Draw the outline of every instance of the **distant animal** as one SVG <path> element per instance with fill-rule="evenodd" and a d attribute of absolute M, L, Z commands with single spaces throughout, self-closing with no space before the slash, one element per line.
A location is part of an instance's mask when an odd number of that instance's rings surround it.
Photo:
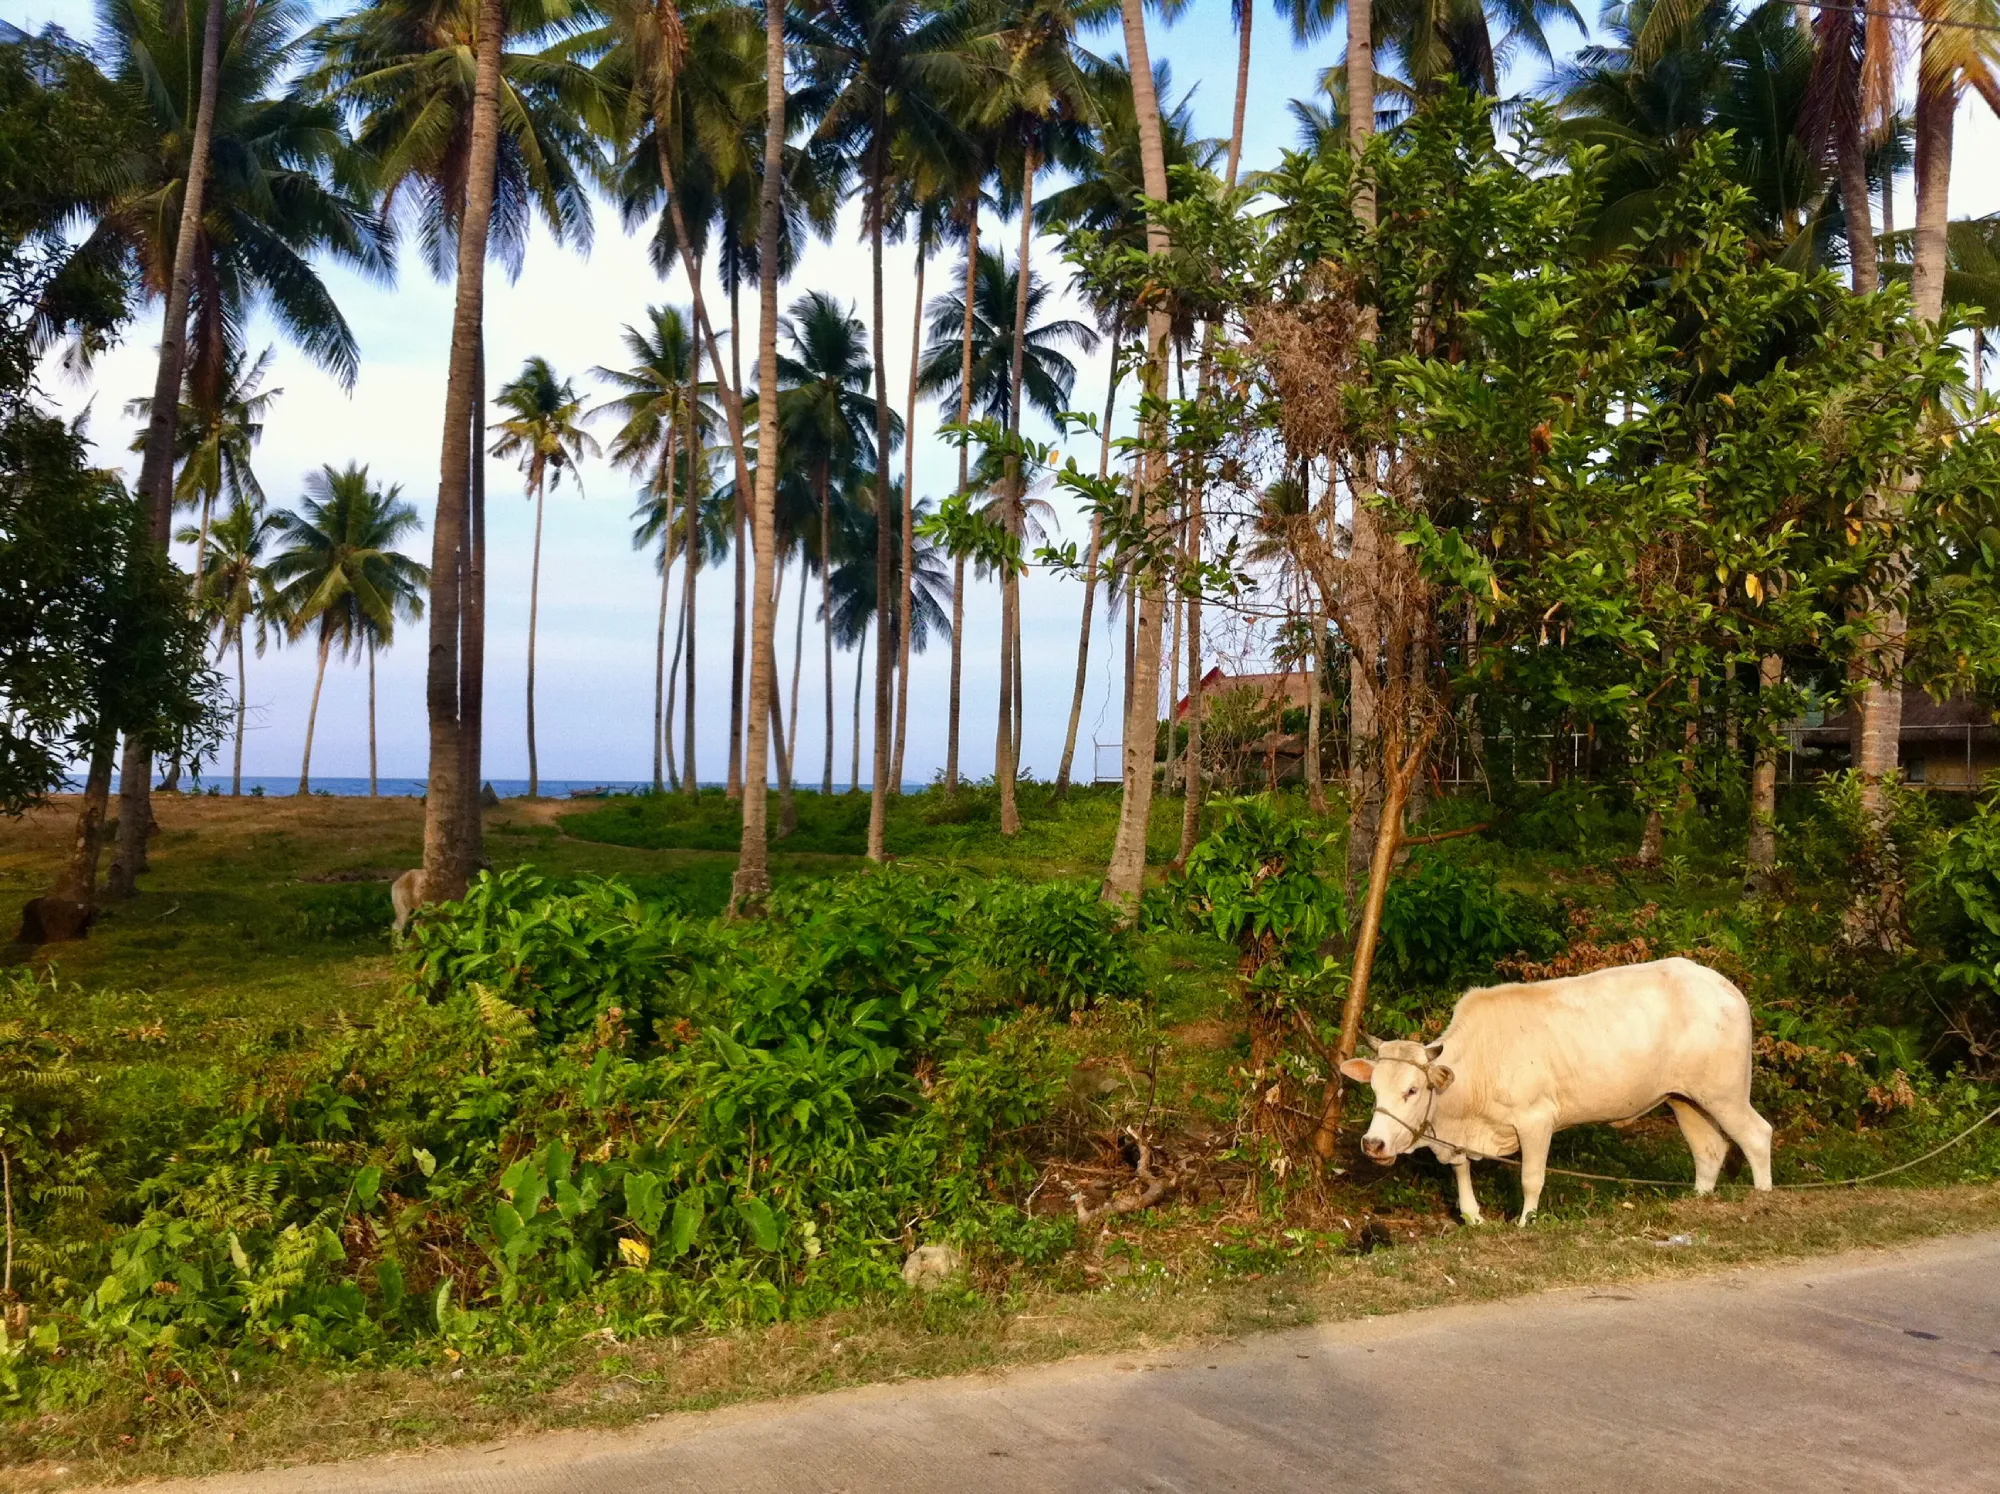
<path fill-rule="evenodd" d="M 1462 996 L 1443 1035 L 1433 1043 L 1368 1040 L 1375 1057 L 1350 1059 L 1340 1066 L 1345 1077 L 1373 1087 L 1376 1108 L 1361 1144 L 1364 1155 L 1383 1165 L 1422 1145 L 1455 1170 L 1461 1216 L 1473 1224 L 1482 1218 L 1471 1180 L 1471 1161 L 1519 1154 L 1525 1225 L 1539 1206 L 1552 1135 L 1567 1126 L 1635 1118 L 1667 1102 L 1694 1156 L 1696 1193 L 1712 1193 L 1732 1140 L 1747 1156 L 1757 1190 L 1770 1189 L 1772 1127 L 1751 1107 L 1752 1021 L 1743 993 L 1719 973 L 1686 959 L 1674 958 L 1544 982 L 1475 989 Z"/>
<path fill-rule="evenodd" d="M 393 929 L 399 935 L 405 931 L 410 919 L 424 901 L 424 876 L 421 867 L 404 872 L 394 880 L 391 893 L 394 912 Z"/>

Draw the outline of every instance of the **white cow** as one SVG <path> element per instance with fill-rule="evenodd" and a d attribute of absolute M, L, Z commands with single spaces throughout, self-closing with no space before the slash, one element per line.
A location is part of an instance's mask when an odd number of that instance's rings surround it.
<path fill-rule="evenodd" d="M 1686 959 L 1676 958 L 1543 982 L 1476 989 L 1463 995 L 1443 1036 L 1429 1045 L 1406 1041 L 1374 1042 L 1375 1058 L 1343 1062 L 1342 1074 L 1373 1087 L 1377 1105 L 1361 1149 L 1381 1165 L 1422 1144 L 1455 1169 L 1459 1207 L 1468 1223 L 1482 1219 L 1469 1171 L 1472 1160 L 1520 1154 L 1524 1225 L 1538 1207 L 1552 1134 L 1567 1126 L 1632 1118 L 1669 1103 L 1694 1156 L 1697 1194 L 1712 1192 L 1732 1139 L 1748 1157 L 1756 1189 L 1769 1190 L 1772 1128 L 1751 1106 L 1752 1020 L 1745 996 L 1721 974 Z"/>

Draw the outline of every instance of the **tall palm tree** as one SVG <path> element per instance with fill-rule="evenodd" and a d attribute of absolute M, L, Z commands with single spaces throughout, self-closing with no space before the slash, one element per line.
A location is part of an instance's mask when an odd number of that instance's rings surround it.
<path fill-rule="evenodd" d="M 282 510 L 270 516 L 269 534 L 282 547 L 266 567 L 271 608 L 293 640 L 317 632 L 317 671 L 309 712 L 298 794 L 310 792 L 310 763 L 319 702 L 329 655 L 336 644 L 345 653 L 392 635 L 397 614 L 418 616 L 429 571 L 394 547 L 420 524 L 415 507 L 401 500 L 399 486 L 383 490 L 370 484 L 367 467 L 352 464 L 338 472 L 330 464 L 308 477 L 298 511 Z"/>
<path fill-rule="evenodd" d="M 993 250 L 980 250 L 974 273 L 971 404 L 973 415 L 1013 424 L 1014 310 L 1021 297 L 1019 264 L 1009 265 Z M 1020 391 L 1024 405 L 1052 421 L 1067 409 L 1078 368 L 1063 349 L 1072 348 L 1086 354 L 1096 351 L 1100 338 L 1088 324 L 1070 318 L 1039 319 L 1054 292 L 1041 275 L 1031 271 L 1025 297 L 1028 310 Z M 919 392 L 939 397 L 946 406 L 958 406 L 965 393 L 962 332 L 966 310 L 962 293 L 953 289 L 932 299 L 928 308 L 931 340 L 922 355 L 918 377 Z"/>
<path fill-rule="evenodd" d="M 540 562 L 546 491 L 560 485 L 562 471 L 574 468 L 582 457 L 599 453 L 598 443 L 583 427 L 582 403 L 570 381 L 558 377 L 545 359 L 531 355 L 519 375 L 501 387 L 494 402 L 506 417 L 489 428 L 498 437 L 489 454 L 502 458 L 518 458 L 527 496 L 535 502 L 527 655 L 526 712 L 530 799 L 539 795 L 535 707 L 536 661 Z"/>
<path fill-rule="evenodd" d="M 670 573 L 669 556 L 675 545 L 676 458 L 687 450 L 689 436 L 716 429 L 716 412 L 704 397 L 697 379 L 694 318 L 673 307 L 654 307 L 649 310 L 650 330 L 625 327 L 624 342 L 631 364 L 625 369 L 597 368 L 595 374 L 621 392 L 591 412 L 592 416 L 610 414 L 622 421 L 610 444 L 613 464 L 644 478 L 646 484 L 634 536 L 635 547 L 660 545 L 661 594 L 656 651 L 654 743 L 654 788 L 664 789 L 664 769 L 673 756 L 665 704 L 665 655 Z M 677 493 L 684 504 L 690 489 L 683 483 Z"/>
<path fill-rule="evenodd" d="M 431 747 L 425 819 L 424 892 L 431 901 L 456 897 L 484 852 L 480 803 L 484 670 L 485 563 L 483 462 L 479 458 L 485 396 L 483 305 L 485 264 L 493 254 L 518 271 L 532 215 L 539 214 L 558 241 L 589 243 L 588 175 L 599 145 L 588 125 L 598 91 L 587 70 L 567 58 L 528 50 L 572 28 L 579 16 L 569 0 L 375 0 L 315 33 L 312 84 L 358 116 L 358 141 L 374 162 L 386 209 L 410 219 L 433 272 L 454 276 L 455 300 L 432 560 L 433 573 L 426 695 Z"/>
<path fill-rule="evenodd" d="M 1077 42 L 1080 31 L 1110 18 L 1111 0 L 1012 0 L 1002 8 L 994 39 L 1009 61 L 1003 86 L 995 90 L 991 115 L 998 130 L 1003 162 L 1002 178 L 1018 204 L 1021 217 L 1018 265 L 1030 265 L 1034 222 L 1034 189 L 1039 172 L 1047 165 L 1080 166 L 1096 114 L 1091 74 L 1103 64 Z M 1000 791 L 1000 828 L 1005 836 L 1019 833 L 1015 789 L 1020 724 L 1017 718 L 1019 610 L 1018 575 L 1002 576 L 1000 700 L 996 733 L 996 776 Z M 1007 432 L 1010 446 L 1019 438 L 1030 281 L 1025 275 L 1018 283 L 1014 315 Z M 1017 457 L 1010 455 L 1003 496 L 1019 489 L 1022 480 Z"/>
<path fill-rule="evenodd" d="M 1111 246 L 1141 248 L 1145 241 L 1146 221 L 1138 206 L 1143 191 L 1140 145 L 1129 76 L 1121 63 L 1112 63 L 1097 75 L 1099 126 L 1092 141 L 1089 166 L 1074 184 L 1049 195 L 1036 211 L 1045 228 L 1089 228 Z M 1083 707 L 1103 528 L 1100 516 L 1093 519 L 1085 569 L 1085 592 L 1081 614 L 1071 706 L 1056 782 L 1057 794 L 1067 792 Z M 1163 104 L 1161 122 L 1163 149 L 1168 168 L 1190 165 L 1212 170 L 1221 147 L 1194 135 L 1190 89 L 1177 104 Z M 1099 476 L 1109 469 L 1110 430 L 1120 378 L 1117 363 L 1124 330 L 1139 323 L 1139 309 L 1128 305 L 1096 305 L 1093 312 L 1112 340 L 1112 366 L 1100 442 Z M 1164 60 L 1154 66 L 1155 96 L 1164 101 L 1172 96 L 1172 76 Z M 1242 55 L 1247 59 L 1248 9 L 1240 6 L 1238 19 L 1246 41 Z"/>
<path fill-rule="evenodd" d="M 1150 817 L 1162 625 L 1162 594 L 1156 579 L 1135 576 L 1135 647 L 1123 746 L 1123 782 L 1119 821 L 1102 891 L 1105 900 L 1136 911 L 1144 877 L 1145 841 Z M 1165 202 L 1169 191 L 1160 113 L 1145 30 L 1144 0 L 1120 0 L 1139 139 L 1143 183 L 1148 199 Z M 1146 351 L 1142 369 L 1142 393 L 1155 405 L 1164 396 L 1170 327 L 1168 310 L 1155 304 L 1146 310 Z M 1136 497 L 1140 504 L 1149 505 L 1164 476 L 1158 429 L 1153 430 L 1141 458 Z M 1165 254 L 1171 246 L 1166 225 L 1148 214 L 1147 249 L 1152 254 Z M 1363 8 L 1366 0 L 1355 0 L 1349 11 Z"/>
<path fill-rule="evenodd" d="M 777 420 L 760 423 L 759 450 L 750 526 L 755 553 L 750 648 L 750 704 L 747 718 L 742 831 L 738 865 L 732 881 L 731 909 L 739 915 L 760 910 L 770 885 L 768 865 L 768 762 L 775 689 L 775 581 L 777 488 L 782 454 L 782 434 Z M 758 389 L 772 392 L 779 387 L 778 350 L 779 239 L 783 207 L 783 145 L 786 132 L 785 7 L 765 4 L 765 121 L 763 167 L 759 182 L 758 244 L 759 256 L 759 330 Z"/>
<path fill-rule="evenodd" d="M 883 454 L 875 469 L 877 510 L 889 501 L 889 402 L 886 384 L 884 242 L 896 201 L 891 189 L 895 163 L 907 150 L 942 157 L 959 125 L 949 101 L 969 92 L 968 14 L 955 4 L 933 5 L 920 0 L 828 0 L 802 19 L 800 30 L 808 82 L 798 102 L 804 115 L 816 119 L 815 137 L 840 146 L 861 177 L 864 223 L 870 246 L 872 277 L 872 343 L 876 389 L 876 442 Z M 893 745 L 891 687 L 895 652 L 884 646 L 877 653 L 874 764 L 867 852 L 872 860 L 882 859 Z M 885 613 L 892 603 L 886 592 L 893 565 L 890 527 L 878 526 L 878 605 Z M 878 619 L 878 637 L 887 638 L 888 628 Z"/>
<path fill-rule="evenodd" d="M 835 553 L 835 483 L 859 467 L 871 476 L 886 455 L 877 443 L 885 425 L 892 445 L 902 437 L 902 421 L 892 412 L 885 412 L 871 386 L 879 381 L 866 345 L 867 331 L 851 310 L 821 291 L 800 296 L 780 326 L 786 349 L 778 358 L 780 385 L 778 422 L 786 466 L 806 477 L 820 513 L 818 545 L 822 619 L 831 617 L 828 593 L 831 573 L 823 558 Z M 833 773 L 833 640 L 830 630 L 825 634 L 826 734 L 822 792 L 831 793 Z"/>
<path fill-rule="evenodd" d="M 140 479 L 141 501 L 149 507 L 154 538 L 164 548 L 172 525 L 172 490 L 179 394 L 185 384 L 196 391 L 196 403 L 213 405 L 230 346 L 254 304 L 262 307 L 307 354 L 349 383 L 357 366 L 353 338 L 310 260 L 325 255 L 378 275 L 388 270 L 387 240 L 367 210 L 365 185 L 333 111 L 278 94 L 290 69 L 288 51 L 302 15 L 293 0 L 262 5 L 235 0 L 192 6 L 168 0 L 107 0 L 100 17 L 114 77 L 149 124 L 155 144 L 131 165 L 128 184 L 93 225 L 81 252 L 87 258 L 130 257 L 145 288 L 163 299 L 166 312 Z M 135 891 L 150 826 L 151 751 L 138 736 L 126 742 L 118 843 L 107 885 L 115 897 Z"/>
<path fill-rule="evenodd" d="M 218 660 L 234 650 L 238 685 L 234 730 L 231 794 L 241 795 L 242 756 L 247 704 L 247 678 L 245 660 L 245 630 L 253 622 L 260 658 L 272 636 L 273 617 L 262 560 L 275 523 L 254 503 L 239 503 L 209 528 L 203 568 L 197 573 L 197 598 L 212 620 Z M 199 531 L 190 525 L 176 536 L 181 543 L 195 542 Z"/>

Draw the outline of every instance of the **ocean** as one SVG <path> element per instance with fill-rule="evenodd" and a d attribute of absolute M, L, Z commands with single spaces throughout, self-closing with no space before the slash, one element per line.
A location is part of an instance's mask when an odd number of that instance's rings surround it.
<path fill-rule="evenodd" d="M 615 793 L 639 793 L 651 791 L 650 781 L 600 780 L 563 780 L 544 778 L 540 785 L 542 798 L 590 797 L 606 790 Z M 297 794 L 297 776 L 244 776 L 243 789 L 244 796 L 287 797 Z M 316 777 L 310 782 L 313 794 L 337 797 L 365 797 L 369 791 L 366 777 Z M 420 797 L 426 792 L 425 779 L 382 777 L 377 780 L 377 792 L 384 797 Z M 204 778 L 198 784 L 184 775 L 181 791 L 228 796 L 231 790 L 228 776 Z M 527 779 L 488 779 L 500 798 L 526 797 Z M 904 793 L 916 793 L 929 786 L 925 783 L 905 782 Z M 722 782 L 702 783 L 703 790 L 721 790 L 726 786 Z M 81 777 L 72 779 L 72 792 L 82 791 Z M 845 793 L 848 786 L 838 783 L 836 793 Z M 112 792 L 116 792 L 117 777 L 114 773 Z"/>

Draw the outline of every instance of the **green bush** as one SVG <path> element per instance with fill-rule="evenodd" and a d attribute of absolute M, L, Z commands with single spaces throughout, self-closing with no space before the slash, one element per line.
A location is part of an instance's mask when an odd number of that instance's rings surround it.
<path fill-rule="evenodd" d="M 387 884 L 366 882 L 337 884 L 307 889 L 293 898 L 291 935 L 308 940 L 345 943 L 384 938 L 391 930 L 393 909 Z"/>
<path fill-rule="evenodd" d="M 1407 990 L 1448 988 L 1493 979 L 1497 961 L 1516 954 L 1545 959 L 1564 944 L 1553 909 L 1516 894 L 1498 892 L 1491 872 L 1427 857 L 1390 882 L 1384 900 L 1379 958 L 1382 977 L 1391 986 Z"/>
<path fill-rule="evenodd" d="M 969 952 L 975 982 L 985 977 L 1018 1000 L 1068 1009 L 1084 1008 L 1100 998 L 1137 995 L 1142 983 L 1127 931 L 1120 927 L 1117 911 L 1102 900 L 1097 885 L 1072 880 L 1035 883 L 999 882 L 976 899 L 978 933 Z"/>

